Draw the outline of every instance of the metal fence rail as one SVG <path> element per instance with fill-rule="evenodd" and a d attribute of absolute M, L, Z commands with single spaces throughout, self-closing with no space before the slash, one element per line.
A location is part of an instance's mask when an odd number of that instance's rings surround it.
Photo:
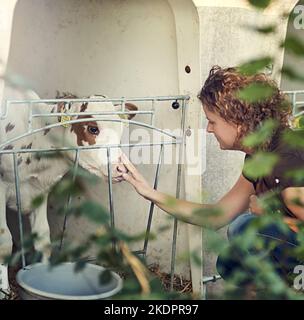
<path fill-rule="evenodd" d="M 292 105 L 292 115 L 295 117 L 304 114 L 304 90 L 296 90 L 292 91 L 284 91 L 290 98 Z"/>
<path fill-rule="evenodd" d="M 187 104 L 190 98 L 189 96 L 176 95 L 178 96 L 162 96 L 135 98 L 105 99 L 50 99 L 28 100 L 8 100 L 5 105 L 4 109 L 1 113 L 0 119 L 3 120 L 8 116 L 9 110 L 9 106 L 13 104 L 27 104 L 29 107 L 28 130 L 27 132 L 11 139 L 0 144 L 0 155 L 9 154 L 13 156 L 17 207 L 18 211 L 22 261 L 23 269 L 26 265 L 24 247 L 24 235 L 22 220 L 22 210 L 17 155 L 21 153 L 42 153 L 72 151 L 75 152 L 73 180 L 74 179 L 79 165 L 79 157 L 81 152 L 85 150 L 98 149 L 105 148 L 107 151 L 108 186 L 110 222 L 111 227 L 115 228 L 115 215 L 111 173 L 111 150 L 114 148 L 132 148 L 141 147 L 150 148 L 154 146 L 159 146 L 160 148 L 154 180 L 154 188 L 157 188 L 160 175 L 160 171 L 165 147 L 169 145 L 180 145 L 178 160 L 178 164 L 176 182 L 176 197 L 180 198 L 181 184 L 182 166 L 184 154 L 185 140 L 185 121 Z M 6 147 L 19 140 L 46 130 L 62 126 L 62 122 L 45 126 L 33 130 L 32 123 L 34 118 L 55 117 L 67 115 L 64 113 L 41 113 L 37 114 L 33 113 L 33 106 L 36 104 L 56 104 L 60 102 L 67 104 L 78 102 L 84 103 L 88 102 L 106 102 L 119 103 L 121 106 L 121 111 L 111 112 L 94 112 L 68 113 L 69 116 L 88 115 L 115 115 L 146 114 L 151 116 L 149 124 L 129 120 L 119 119 L 105 119 L 95 118 L 94 121 L 119 122 L 154 130 L 171 139 L 171 141 L 165 141 L 153 143 L 97 145 L 71 147 L 28 149 L 24 148 L 8 149 Z M 159 101 L 181 101 L 181 136 L 176 136 L 164 130 L 158 128 L 154 126 L 155 114 L 155 102 Z M 149 208 L 145 239 L 142 249 L 133 251 L 146 257 L 149 241 L 149 237 L 152 223 L 154 208 L 154 204 L 152 201 Z M 171 259 L 171 289 L 173 289 L 177 235 L 178 224 L 176 219 L 174 219 Z M 142 111 L 125 111 L 125 102 L 151 102 L 151 109 Z M 64 235 L 67 225 L 67 218 L 65 215 L 63 226 L 62 236 L 59 248 L 63 247 Z M 90 121 L 93 118 L 82 118 L 84 119 L 70 120 L 65 122 L 65 124 L 70 124 Z M 72 199 L 68 196 L 67 207 L 71 204 Z"/>
<path fill-rule="evenodd" d="M 24 235 L 22 217 L 20 187 L 17 158 L 17 154 L 24 153 L 43 153 L 73 151 L 75 152 L 74 168 L 74 180 L 79 164 L 79 153 L 85 150 L 107 149 L 108 185 L 110 221 L 111 227 L 115 228 L 115 216 L 113 192 L 112 186 L 110 165 L 111 161 L 111 150 L 114 148 L 134 148 L 139 147 L 150 148 L 158 145 L 160 148 L 154 180 L 154 188 L 157 189 L 160 175 L 160 171 L 165 147 L 169 145 L 180 145 L 179 154 L 179 162 L 177 170 L 176 183 L 176 197 L 180 198 L 181 184 L 182 162 L 185 145 L 185 129 L 186 109 L 190 96 L 177 95 L 175 96 L 162 96 L 112 99 L 108 98 L 80 99 L 50 99 L 28 100 L 8 100 L 1 111 L 0 120 L 5 120 L 8 115 L 10 105 L 15 104 L 28 104 L 29 108 L 28 131 L 22 135 L 13 138 L 1 144 L 0 145 L 0 156 L 4 154 L 11 154 L 13 158 L 13 163 L 14 171 L 19 224 L 19 230 L 21 242 L 21 254 L 23 268 L 26 264 L 24 249 Z M 33 106 L 36 104 L 56 104 L 63 101 L 66 105 L 78 102 L 84 103 L 87 102 L 110 102 L 121 105 L 121 110 L 114 112 L 105 111 L 101 112 L 92 112 L 68 113 L 69 116 L 77 116 L 85 114 L 89 116 L 100 115 L 108 116 L 111 115 L 150 115 L 150 124 L 143 123 L 135 121 L 120 119 L 94 119 L 94 121 L 119 122 L 154 130 L 172 139 L 171 141 L 151 143 L 138 143 L 103 145 L 97 145 L 73 147 L 65 147 L 49 149 L 6 149 L 7 146 L 21 139 L 38 133 L 47 129 L 51 129 L 62 126 L 60 123 L 49 125 L 33 130 L 32 125 L 33 119 L 40 118 L 65 116 L 66 113 L 55 112 L 51 113 L 41 113 L 37 114 L 33 113 Z M 181 136 L 175 136 L 164 130 L 155 127 L 155 103 L 160 101 L 181 101 L 182 112 L 180 125 L 181 129 Z M 304 90 L 297 90 L 293 91 L 284 91 L 290 98 L 292 105 L 292 115 L 295 117 L 304 114 Z M 149 208 L 143 247 L 132 252 L 146 257 L 154 212 L 154 203 L 151 202 Z M 170 288 L 173 289 L 178 224 L 178 220 L 175 217 L 173 228 L 170 272 L 171 276 Z M 125 102 L 151 102 L 151 110 L 126 111 Z M 221 278 L 219 275 L 205 276 L 202 281 L 205 284 L 210 282 L 214 282 Z M 62 229 L 62 236 L 60 244 L 61 249 L 63 245 L 65 231 L 67 227 L 67 217 L 65 216 Z M 84 122 L 91 120 L 91 118 L 66 121 L 65 124 L 70 124 Z M 68 197 L 67 207 L 71 204 L 72 198 Z M 89 258 L 88 261 L 94 260 L 94 258 Z"/>

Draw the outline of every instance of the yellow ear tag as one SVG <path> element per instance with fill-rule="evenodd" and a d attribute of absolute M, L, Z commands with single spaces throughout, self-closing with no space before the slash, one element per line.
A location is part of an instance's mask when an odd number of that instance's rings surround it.
<path fill-rule="evenodd" d="M 66 123 L 66 122 L 71 120 L 72 118 L 72 117 L 68 115 L 65 115 L 61 116 L 60 122 L 62 125 L 62 126 L 66 128 L 70 126 L 71 125 Z"/>
<path fill-rule="evenodd" d="M 126 114 L 119 114 L 119 117 L 124 120 L 128 120 L 128 115 Z M 129 123 L 128 122 L 124 122 L 123 124 L 127 129 L 129 127 Z"/>

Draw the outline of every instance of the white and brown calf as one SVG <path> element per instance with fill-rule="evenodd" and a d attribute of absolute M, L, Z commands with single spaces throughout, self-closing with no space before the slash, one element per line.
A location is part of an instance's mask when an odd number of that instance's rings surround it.
<path fill-rule="evenodd" d="M 5 146 L 5 150 L 20 149 L 56 149 L 64 146 L 70 147 L 118 144 L 120 143 L 123 127 L 122 122 L 96 121 L 100 119 L 119 119 L 119 115 L 84 115 L 91 112 L 118 111 L 118 107 L 114 106 L 111 102 L 91 102 L 87 103 L 75 103 L 69 104 L 69 113 L 83 112 L 84 114 L 79 116 L 74 116 L 71 120 L 90 118 L 85 122 L 76 123 L 45 130 L 28 136 Z M 43 157 L 39 158 L 33 153 L 19 153 L 17 158 L 20 186 L 22 213 L 30 215 L 31 230 L 38 234 L 40 240 L 35 245 L 35 249 L 43 251 L 50 241 L 50 235 L 47 217 L 47 195 L 43 204 L 31 213 L 31 204 L 33 199 L 42 193 L 47 194 L 52 186 L 58 182 L 69 169 L 71 164 L 67 159 L 71 160 L 75 159 L 75 151 L 69 151 L 65 153 L 67 157 L 61 158 Z M 13 210 L 17 210 L 16 203 L 15 180 L 12 154 L 0 154 L 0 260 L 0 264 L 2 272 L 2 288 L 6 289 L 7 268 L 3 263 L 3 256 L 11 253 L 12 244 L 11 237 L 6 220 L 6 205 Z M 0 123 L 0 145 L 5 142 L 28 131 L 28 119 L 29 109 L 28 104 L 10 104 L 8 112 L 8 117 Z M 90 172 L 105 179 L 108 175 L 106 147 L 102 149 L 81 151 L 79 155 L 79 165 Z M 125 169 L 120 160 L 121 148 L 111 148 L 111 172 L 113 182 L 118 182 L 122 180 L 121 176 Z M 34 92 L 21 92 L 7 87 L 4 91 L 2 109 L 6 100 L 40 99 Z M 50 113 L 66 111 L 64 102 L 57 105 L 33 104 L 33 113 Z M 34 118 L 32 126 L 33 130 L 44 127 L 60 121 L 60 117 L 48 117 L 46 118 Z M 138 108 L 131 104 L 126 104 L 126 108 L 134 111 Z M 129 115 L 129 119 L 133 116 Z"/>

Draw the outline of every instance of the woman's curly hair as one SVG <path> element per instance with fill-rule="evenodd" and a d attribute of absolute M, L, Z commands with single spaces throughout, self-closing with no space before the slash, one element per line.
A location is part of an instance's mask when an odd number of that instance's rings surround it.
<path fill-rule="evenodd" d="M 241 130 L 239 138 L 239 141 L 249 133 L 254 132 L 260 125 L 264 121 L 268 119 L 275 119 L 278 123 L 279 129 L 283 129 L 288 127 L 292 109 L 287 97 L 278 87 L 276 83 L 270 79 L 263 73 L 252 75 L 244 75 L 235 68 L 227 68 L 223 69 L 218 66 L 213 66 L 205 83 L 198 96 L 202 103 L 208 110 L 217 114 L 228 122 L 233 123 L 240 126 Z M 255 102 L 249 102 L 238 97 L 239 90 L 256 83 L 263 84 L 273 89 L 272 95 L 268 98 Z"/>

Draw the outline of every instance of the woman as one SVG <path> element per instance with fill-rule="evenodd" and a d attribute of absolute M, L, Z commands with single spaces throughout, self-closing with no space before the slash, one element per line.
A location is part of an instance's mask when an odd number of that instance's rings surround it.
<path fill-rule="evenodd" d="M 289 123 L 291 112 L 290 104 L 286 104 L 286 99 L 275 83 L 262 74 L 258 74 L 250 76 L 242 74 L 235 68 L 229 68 L 223 69 L 215 65 L 211 70 L 207 79 L 199 95 L 208 123 L 207 132 L 214 134 L 222 150 L 238 150 L 246 153 L 245 162 L 249 160 L 257 151 L 262 150 L 278 154 L 280 159 L 269 176 L 254 180 L 247 176 L 243 171 L 232 189 L 214 205 L 194 203 L 174 198 L 151 187 L 128 159 L 124 155 L 123 160 L 129 173 L 123 174 L 123 178 L 131 184 L 140 195 L 153 202 L 160 208 L 186 222 L 203 226 L 209 226 L 219 228 L 229 223 L 228 234 L 229 240 L 242 235 L 251 223 L 264 213 L 258 205 L 257 197 L 275 189 L 279 191 L 278 196 L 285 221 L 289 227 L 287 234 L 282 232 L 275 224 L 256 230 L 257 235 L 266 243 L 270 240 L 278 241 L 276 245 L 268 254 L 268 258 L 276 264 L 276 269 L 280 275 L 290 273 L 299 261 L 285 256 L 288 249 L 296 247 L 298 244 L 296 235 L 298 222 L 304 220 L 304 208 L 293 200 L 297 198 L 304 203 L 304 184 L 299 184 L 286 177 L 285 173 L 291 169 L 303 168 L 304 150 L 299 151 L 288 147 L 281 139 L 282 131 L 289 130 Z M 258 129 L 262 122 L 270 119 L 276 119 L 278 126 L 271 138 L 256 148 L 245 147 L 242 142 L 244 137 Z M 249 102 L 239 98 L 238 93 L 240 89 L 256 83 L 264 85 L 273 89 L 271 97 L 257 102 Z M 234 270 L 242 267 L 242 253 L 227 258 L 220 255 L 217 262 L 218 272 L 226 279 L 232 275 Z M 201 209 L 219 209 L 223 214 L 205 214 L 208 210 L 197 211 Z M 256 249 L 246 253 L 257 254 Z M 199 214 L 193 214 L 196 210 Z"/>

